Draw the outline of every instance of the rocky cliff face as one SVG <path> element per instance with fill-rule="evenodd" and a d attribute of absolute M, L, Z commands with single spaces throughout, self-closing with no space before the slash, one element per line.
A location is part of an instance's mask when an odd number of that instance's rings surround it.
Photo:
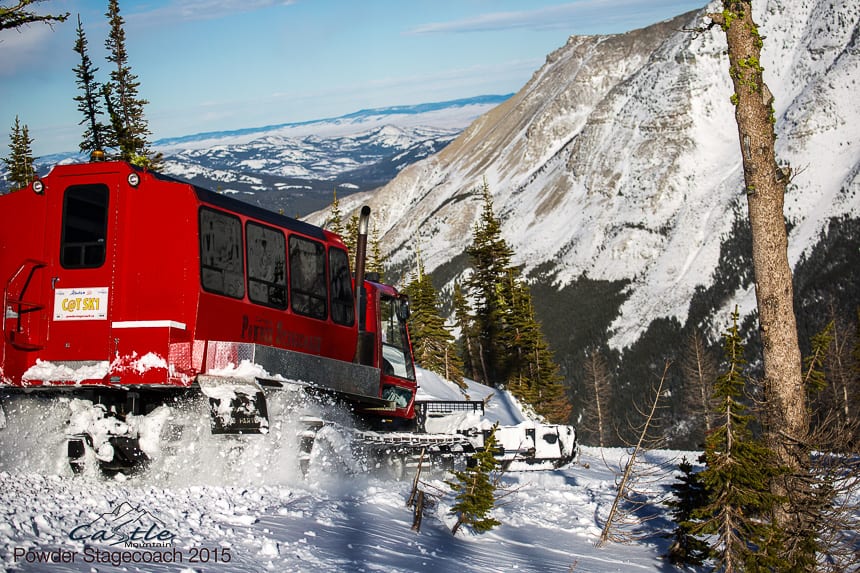
<path fill-rule="evenodd" d="M 723 33 L 719 29 L 693 32 L 704 24 L 708 8 L 622 35 L 575 37 L 547 57 L 546 62 L 516 95 L 483 116 L 440 152 L 403 170 L 392 182 L 374 192 L 351 196 L 341 203 L 347 210 L 364 202 L 372 205 L 393 270 L 407 273 L 419 245 L 426 268 L 448 285 L 465 264 L 463 253 L 480 210 L 479 186 L 487 180 L 505 236 L 516 252 L 516 260 L 540 287 L 560 292 L 585 280 L 611 285 L 619 303 L 606 327 L 606 343 L 616 350 L 632 347 L 658 319 L 687 323 L 694 297 L 708 290 L 733 261 L 726 247 L 741 228 L 746 206 Z M 776 98 L 778 157 L 791 164 L 796 173 L 785 203 L 790 229 L 790 261 L 795 265 L 828 230 L 832 218 L 860 216 L 860 107 L 854 102 L 860 81 L 859 4 L 830 0 L 783 0 L 754 3 L 764 42 L 765 79 Z M 754 310 L 753 289 L 741 268 L 698 323 L 720 330 L 726 326 L 724 315 L 738 304 L 746 315 Z M 563 301 L 572 325 L 578 320 L 577 300 Z"/>

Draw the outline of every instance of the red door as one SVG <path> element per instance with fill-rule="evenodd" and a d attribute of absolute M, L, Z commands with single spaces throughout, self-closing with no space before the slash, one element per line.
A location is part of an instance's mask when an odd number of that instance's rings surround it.
<path fill-rule="evenodd" d="M 118 226 L 116 213 L 119 196 L 118 173 L 100 173 L 89 177 L 78 176 L 61 178 L 51 191 L 62 194 L 51 202 L 47 219 L 56 223 L 46 227 L 46 246 L 47 272 L 43 273 L 47 295 L 47 344 L 42 358 L 61 367 L 55 377 L 70 377 L 74 381 L 102 378 L 107 375 L 107 365 L 111 358 L 110 325 L 113 279 L 116 251 L 115 244 Z"/>

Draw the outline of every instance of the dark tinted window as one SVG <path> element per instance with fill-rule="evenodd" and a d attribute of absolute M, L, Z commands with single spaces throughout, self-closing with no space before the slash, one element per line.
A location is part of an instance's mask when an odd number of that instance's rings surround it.
<path fill-rule="evenodd" d="M 202 207 L 199 214 L 200 237 L 201 283 L 204 290 L 237 298 L 244 298 L 244 279 L 242 233 L 242 225 L 239 218 L 225 213 Z"/>
<path fill-rule="evenodd" d="M 67 189 L 64 196 L 60 260 L 62 266 L 66 268 L 92 268 L 101 266 L 105 262 L 109 192 L 107 186 L 97 184 L 72 186 Z"/>
<path fill-rule="evenodd" d="M 329 252 L 329 267 L 331 290 L 331 312 L 332 320 L 339 324 L 350 326 L 354 323 L 354 317 L 355 311 L 351 277 L 349 270 L 347 253 L 341 249 L 331 248 Z"/>
<path fill-rule="evenodd" d="M 327 318 L 327 297 L 325 263 L 325 249 L 322 243 L 296 236 L 290 236 L 289 241 L 290 294 L 293 311 L 298 313 L 316 318 L 323 319 Z"/>
<path fill-rule="evenodd" d="M 287 304 L 286 281 L 286 259 L 285 238 L 281 231 L 249 222 L 246 226 L 246 234 L 248 281 L 248 295 L 250 300 L 263 305 L 286 310 Z"/>

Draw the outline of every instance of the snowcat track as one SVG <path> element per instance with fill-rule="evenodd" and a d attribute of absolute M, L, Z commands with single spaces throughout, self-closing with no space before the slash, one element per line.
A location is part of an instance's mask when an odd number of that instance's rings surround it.
<path fill-rule="evenodd" d="M 399 464 L 404 468 L 417 467 L 419 459 L 423 458 L 430 466 L 441 469 L 451 469 L 457 467 L 465 467 L 476 450 L 467 436 L 455 434 L 430 434 L 406 432 L 378 432 L 348 428 L 335 422 L 309 418 L 303 420 L 307 428 L 301 433 L 299 460 L 303 475 L 308 476 L 311 465 L 312 452 L 319 432 L 324 428 L 329 428 L 348 439 L 351 453 L 362 467 L 363 471 L 370 471 L 382 463 Z"/>

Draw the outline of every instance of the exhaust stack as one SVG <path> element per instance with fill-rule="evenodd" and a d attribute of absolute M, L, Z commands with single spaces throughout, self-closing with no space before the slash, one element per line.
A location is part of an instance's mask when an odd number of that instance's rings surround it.
<path fill-rule="evenodd" d="M 354 295 L 357 302 L 359 299 L 359 295 L 363 290 L 363 285 L 365 276 L 366 250 L 369 221 L 371 210 L 369 206 L 365 205 L 361 209 L 358 226 L 358 233 L 355 258 L 355 272 Z"/>
<path fill-rule="evenodd" d="M 371 365 L 373 361 L 374 342 L 373 333 L 366 331 L 366 292 L 364 287 L 366 259 L 366 251 L 369 220 L 371 211 L 370 207 L 365 205 L 361 209 L 358 226 L 358 233 L 355 258 L 354 296 L 356 307 L 356 316 L 359 325 L 359 329 L 356 350 L 354 361 L 360 364 Z"/>

